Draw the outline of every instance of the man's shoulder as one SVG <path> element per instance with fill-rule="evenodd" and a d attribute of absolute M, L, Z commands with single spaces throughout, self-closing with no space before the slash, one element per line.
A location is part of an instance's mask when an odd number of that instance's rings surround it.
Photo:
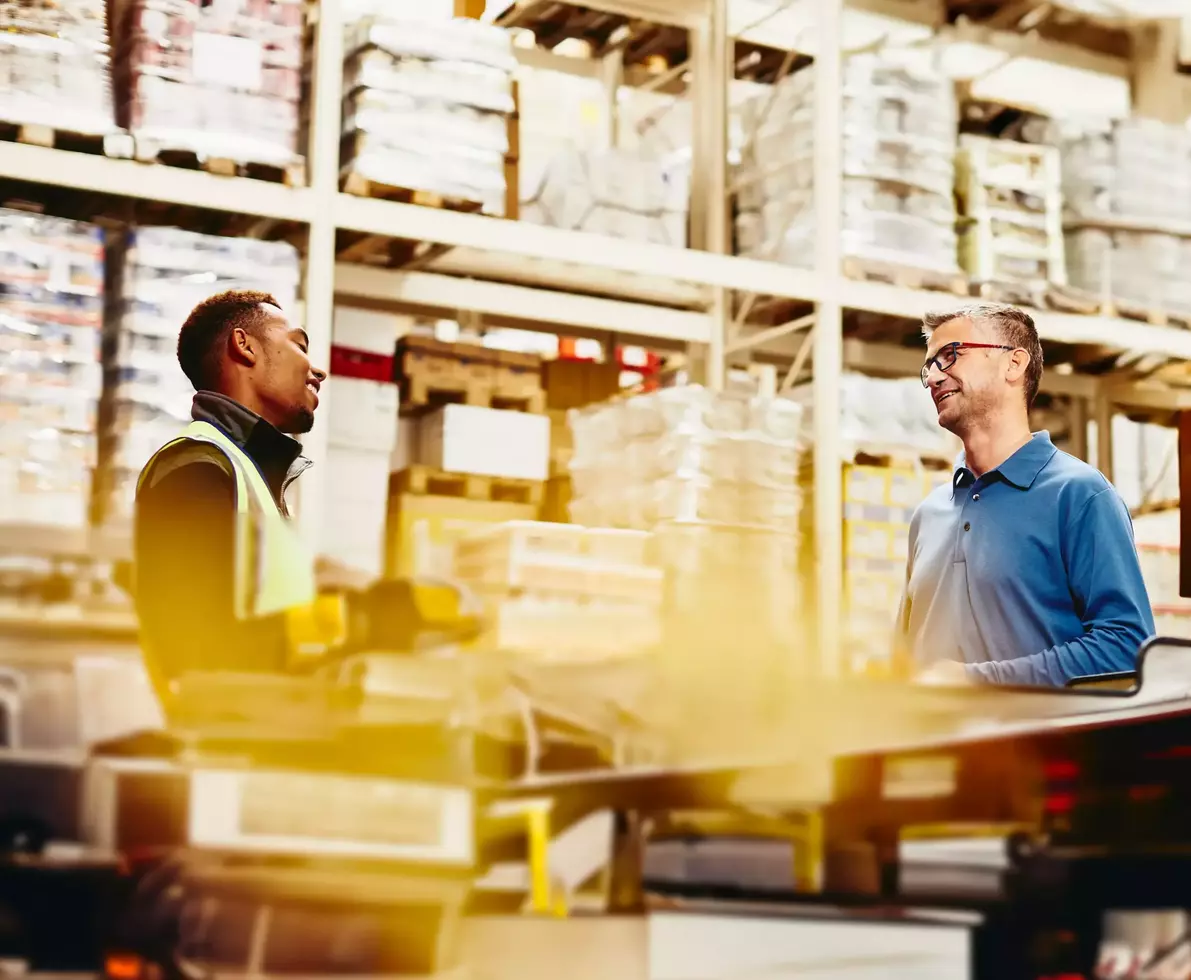
<path fill-rule="evenodd" d="M 1044 482 L 1060 487 L 1085 499 L 1089 498 L 1105 490 L 1114 489 L 1112 485 L 1099 469 L 1084 461 L 1064 451 L 1059 448 L 1040 474 Z"/>
<path fill-rule="evenodd" d="M 175 487 L 181 483 L 200 482 L 204 484 L 234 482 L 234 473 L 231 462 L 223 451 L 212 443 L 191 439 L 180 439 L 164 447 L 155 454 L 147 465 L 148 469 L 138 495 L 151 494 L 154 490 Z"/>

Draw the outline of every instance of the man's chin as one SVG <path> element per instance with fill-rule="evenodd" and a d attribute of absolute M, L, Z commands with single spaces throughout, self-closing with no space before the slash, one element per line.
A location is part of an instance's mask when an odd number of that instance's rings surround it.
<path fill-rule="evenodd" d="M 302 409 L 296 412 L 291 422 L 288 431 L 292 435 L 300 435 L 308 433 L 312 430 L 314 423 L 314 414 L 313 410 L 307 409 Z"/>

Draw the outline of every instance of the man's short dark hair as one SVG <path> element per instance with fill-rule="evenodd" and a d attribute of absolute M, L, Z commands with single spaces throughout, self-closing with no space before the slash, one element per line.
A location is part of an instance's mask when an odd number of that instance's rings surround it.
<path fill-rule="evenodd" d="M 927 313 L 923 319 L 923 334 L 928 342 L 935 329 L 952 320 L 966 318 L 978 326 L 985 325 L 991 328 L 997 337 L 1007 343 L 1025 350 L 1031 358 L 1024 379 L 1024 390 L 1027 407 L 1031 407 L 1038 392 L 1043 371 L 1043 352 L 1035 324 L 1031 316 L 1023 310 L 1013 306 L 989 303 L 968 305 L 952 311 Z"/>
<path fill-rule="evenodd" d="M 265 304 L 280 307 L 278 301 L 270 293 L 248 290 L 228 290 L 209 297 L 194 307 L 184 323 L 179 334 L 177 350 L 178 360 L 183 371 L 197 390 L 210 389 L 217 385 L 219 380 L 219 355 L 221 347 L 231 330 L 237 327 L 250 330 L 264 322 L 268 315 L 261 307 Z"/>

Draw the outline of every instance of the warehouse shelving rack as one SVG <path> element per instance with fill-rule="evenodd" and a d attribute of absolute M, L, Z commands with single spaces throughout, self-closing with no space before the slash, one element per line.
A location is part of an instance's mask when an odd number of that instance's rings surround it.
<path fill-rule="evenodd" d="M 809 360 L 813 363 L 815 548 L 819 583 L 839 582 L 842 566 L 840 466 L 840 451 L 838 378 L 845 367 L 882 375 L 914 374 L 920 363 L 918 352 L 899 345 L 844 338 L 844 316 L 856 312 L 915 322 L 928 309 L 958 302 L 948 294 L 847 279 L 841 274 L 841 79 L 843 0 L 817 0 L 816 182 L 817 232 L 814 270 L 731 256 L 727 185 L 727 91 L 733 63 L 727 0 L 584 0 L 584 8 L 687 31 L 695 123 L 692 182 L 692 239 L 701 249 L 673 248 L 345 194 L 339 185 L 343 23 L 338 3 L 311 6 L 314 59 L 310 107 L 309 187 L 295 187 L 15 143 L 0 143 L 0 182 L 7 180 L 254 217 L 262 227 L 283 222 L 308 228 L 304 281 L 304 315 L 316 362 L 328 362 L 336 303 L 423 312 L 480 314 L 491 322 L 641 342 L 663 348 L 686 350 L 712 386 L 723 385 L 728 366 L 743 359 Z M 1147 63 L 967 22 L 944 26 L 929 0 L 854 0 L 854 7 L 939 26 L 939 35 L 1132 78 L 1137 105 L 1191 108 L 1190 77 L 1162 73 Z M 1191 331 L 1110 317 L 1037 310 L 1034 315 L 1044 341 L 1119 357 L 1119 364 L 1156 366 L 1191 362 Z M 1070 397 L 1079 417 L 1098 419 L 1098 459 L 1109 469 L 1112 414 L 1116 407 L 1167 413 L 1191 407 L 1191 390 L 1138 379 L 1138 372 L 1083 374 L 1066 366 L 1047 372 L 1046 389 Z M 336 232 L 344 230 L 437 245 L 429 260 L 398 270 L 336 262 Z M 838 588 L 820 588 L 816 607 L 823 670 L 832 674 L 839 663 Z M 325 519 L 317 466 L 302 483 L 299 520 L 312 537 Z M 783 322 L 755 325 L 738 311 L 756 299 L 794 314 Z M 308 450 L 315 459 L 326 456 L 326 424 L 313 431 Z M 1152 53 L 1169 40 L 1169 30 L 1137 47 Z"/>

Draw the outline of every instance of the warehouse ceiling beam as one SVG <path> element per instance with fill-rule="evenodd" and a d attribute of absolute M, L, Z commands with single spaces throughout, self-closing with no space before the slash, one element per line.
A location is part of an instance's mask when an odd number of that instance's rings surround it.
<path fill-rule="evenodd" d="M 852 9 L 933 28 L 940 42 L 977 44 L 995 49 L 1016 57 L 1025 57 L 1120 78 L 1130 78 L 1133 66 L 1128 59 L 1041 37 L 1036 32 L 1022 33 L 1007 29 L 999 29 L 961 17 L 956 23 L 947 25 L 942 3 L 913 2 L 907 0 L 849 0 L 848 5 Z"/>
<path fill-rule="evenodd" d="M 689 29 L 697 27 L 706 19 L 710 5 L 709 0 L 583 0 L 582 4 L 566 4 L 559 0 L 563 6 L 580 6 L 588 10 L 659 24 Z M 536 6 L 543 5 L 540 0 L 515 0 L 499 15 L 500 22 L 524 23 L 525 18 L 523 12 L 528 13 Z"/>
<path fill-rule="evenodd" d="M 339 263 L 335 270 L 336 295 L 342 300 L 364 301 L 366 305 L 448 316 L 459 311 L 503 318 L 544 329 L 568 328 L 577 331 L 613 331 L 639 338 L 676 343 L 708 344 L 712 328 L 709 315 L 642 304 L 423 272 L 377 269 L 362 265 Z"/>

